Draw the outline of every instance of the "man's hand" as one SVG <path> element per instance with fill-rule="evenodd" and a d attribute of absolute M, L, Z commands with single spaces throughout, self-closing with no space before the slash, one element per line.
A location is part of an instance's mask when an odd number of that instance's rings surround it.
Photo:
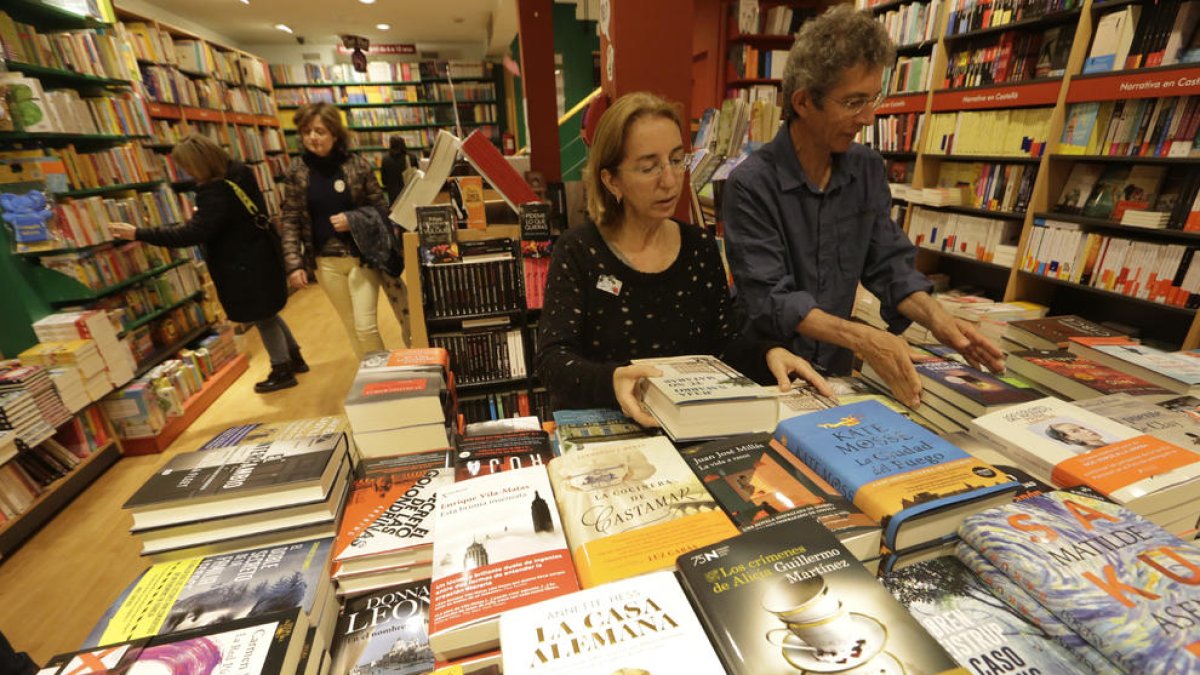
<path fill-rule="evenodd" d="M 330 222 L 334 230 L 338 232 L 347 232 L 350 228 L 347 216 L 343 213 L 339 213 L 330 217 Z"/>
<path fill-rule="evenodd" d="M 768 368 L 777 381 L 780 391 L 786 392 L 792 390 L 791 376 L 795 374 L 813 385 L 820 394 L 830 398 L 835 398 L 832 388 L 822 376 L 818 374 L 808 361 L 794 354 L 786 348 L 776 347 L 768 351 L 766 355 L 766 360 Z"/>
<path fill-rule="evenodd" d="M 305 288 L 308 286 L 307 272 L 303 269 L 299 269 L 292 272 L 288 277 L 288 282 L 289 286 L 297 290 Z"/>
<path fill-rule="evenodd" d="M 963 355 L 971 366 L 977 369 L 985 368 L 994 373 L 1002 373 L 1005 367 L 1002 351 L 967 322 L 947 316 L 930 327 L 931 332 L 940 343 L 954 349 Z"/>
<path fill-rule="evenodd" d="M 107 229 L 110 235 L 113 239 L 124 240 L 135 240 L 136 236 L 137 227 L 131 224 L 122 222 L 111 222 L 107 224 Z"/>
<path fill-rule="evenodd" d="M 645 365 L 631 365 L 619 367 L 613 371 L 613 388 L 615 396 L 623 413 L 639 424 L 646 427 L 656 427 L 660 426 L 656 419 L 644 409 L 641 399 L 645 388 L 644 378 L 662 376 L 661 371 L 653 366 Z"/>
<path fill-rule="evenodd" d="M 896 335 L 880 330 L 872 330 L 857 350 L 889 387 L 894 397 L 903 404 L 915 408 L 919 406 L 922 387 L 912 362 L 910 347 L 904 339 Z"/>

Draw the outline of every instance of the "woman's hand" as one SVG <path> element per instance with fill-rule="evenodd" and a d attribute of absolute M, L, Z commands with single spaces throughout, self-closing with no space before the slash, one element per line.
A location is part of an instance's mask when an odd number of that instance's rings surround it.
<path fill-rule="evenodd" d="M 305 288 L 308 286 L 307 274 L 305 270 L 300 269 L 292 272 L 288 277 L 288 283 L 290 287 L 297 290 Z"/>
<path fill-rule="evenodd" d="M 786 392 L 792 389 L 791 378 L 793 374 L 807 381 L 821 394 L 830 398 L 836 398 L 832 388 L 826 380 L 819 374 L 815 370 L 808 361 L 794 354 L 788 349 L 781 347 L 776 347 L 769 350 L 766 355 L 766 359 L 768 368 L 777 381 L 780 391 Z"/>
<path fill-rule="evenodd" d="M 330 222 L 334 230 L 338 232 L 347 232 L 350 228 L 347 216 L 343 212 L 330 217 Z"/>
<path fill-rule="evenodd" d="M 107 229 L 112 239 L 127 240 L 136 240 L 136 235 L 137 227 L 131 224 L 122 222 L 111 222 L 107 224 Z"/>
<path fill-rule="evenodd" d="M 661 371 L 653 366 L 643 365 L 631 365 L 619 367 L 613 371 L 613 385 L 614 393 L 623 413 L 641 425 L 647 427 L 656 427 L 660 426 L 656 419 L 644 408 L 641 400 L 646 385 L 644 378 L 662 376 Z"/>

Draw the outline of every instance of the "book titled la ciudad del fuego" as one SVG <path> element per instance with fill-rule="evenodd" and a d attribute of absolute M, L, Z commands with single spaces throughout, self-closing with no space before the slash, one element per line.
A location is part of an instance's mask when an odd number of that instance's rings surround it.
<path fill-rule="evenodd" d="M 905 549 L 953 533 L 965 515 L 1011 499 L 1019 485 L 1003 473 L 876 401 L 864 401 L 785 420 L 776 428 L 775 438 L 867 515 L 882 522 L 884 544 L 893 550 Z"/>
<path fill-rule="evenodd" d="M 1200 673 L 1200 550 L 1121 506 L 1066 492 L 1052 492 L 974 515 L 964 522 L 960 532 L 964 541 L 1037 598 L 1047 608 L 1127 672 L 1151 675 L 1183 675 Z"/>

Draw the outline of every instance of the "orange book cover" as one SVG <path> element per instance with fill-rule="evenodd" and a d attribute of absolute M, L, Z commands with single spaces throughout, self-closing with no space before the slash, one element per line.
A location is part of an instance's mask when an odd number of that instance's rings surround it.
<path fill-rule="evenodd" d="M 464 208 L 466 214 L 467 227 L 474 229 L 486 229 L 487 225 L 484 199 L 482 178 L 478 176 L 462 176 L 457 178 Z"/>

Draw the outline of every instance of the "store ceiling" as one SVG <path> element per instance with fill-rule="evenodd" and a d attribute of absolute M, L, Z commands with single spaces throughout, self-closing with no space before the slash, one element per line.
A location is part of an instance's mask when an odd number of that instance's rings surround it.
<path fill-rule="evenodd" d="M 364 4 L 358 0 L 250 0 L 246 5 L 240 0 L 146 0 L 149 4 L 210 29 L 243 44 L 296 44 L 296 36 L 303 36 L 309 43 L 328 43 L 347 33 L 365 36 L 374 43 L 467 43 L 491 45 L 497 42 L 510 42 L 516 33 L 516 0 L 376 0 L 371 4 Z M 290 35 L 273 27 L 281 22 L 295 31 Z M 389 31 L 375 28 L 380 23 L 390 24 Z M 497 35 L 489 35 L 489 28 L 494 25 Z"/>

